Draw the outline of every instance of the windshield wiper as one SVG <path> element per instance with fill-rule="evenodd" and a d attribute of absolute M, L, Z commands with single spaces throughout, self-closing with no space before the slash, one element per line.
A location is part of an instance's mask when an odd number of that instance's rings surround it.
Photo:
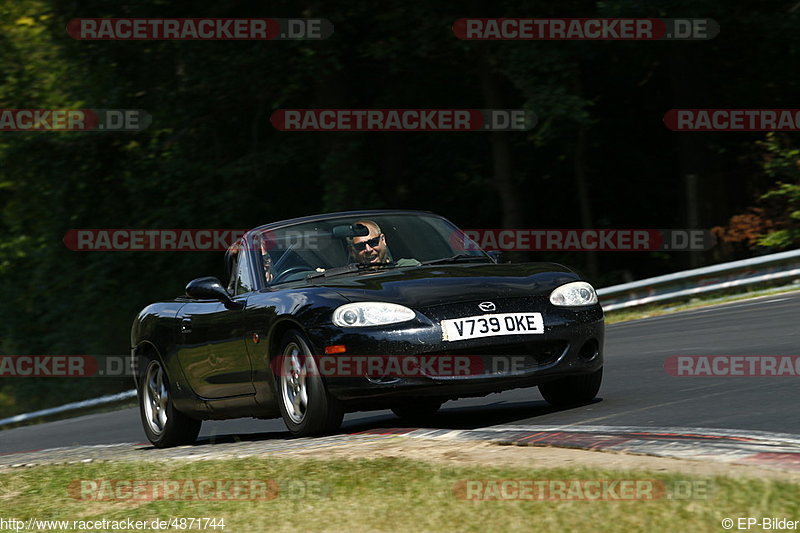
<path fill-rule="evenodd" d="M 318 272 L 308 275 L 305 279 L 315 279 L 321 277 L 329 277 L 375 269 L 390 268 L 396 267 L 396 262 L 380 263 L 356 263 L 354 262 L 344 266 L 328 269 L 322 272 Z"/>
<path fill-rule="evenodd" d="M 449 263 L 453 263 L 473 261 L 488 262 L 492 262 L 488 256 L 478 256 L 470 254 L 461 253 L 450 257 L 427 261 L 422 262 L 423 265 L 429 265 Z"/>

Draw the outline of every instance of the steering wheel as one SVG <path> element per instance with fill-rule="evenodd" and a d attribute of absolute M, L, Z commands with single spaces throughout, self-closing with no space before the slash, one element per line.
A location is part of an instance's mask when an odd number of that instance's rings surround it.
<path fill-rule="evenodd" d="M 302 265 L 297 265 L 289 267 L 278 275 L 273 278 L 272 283 L 276 282 L 284 278 L 293 273 L 296 273 L 301 271 L 305 271 L 307 272 L 311 270 L 307 267 Z"/>

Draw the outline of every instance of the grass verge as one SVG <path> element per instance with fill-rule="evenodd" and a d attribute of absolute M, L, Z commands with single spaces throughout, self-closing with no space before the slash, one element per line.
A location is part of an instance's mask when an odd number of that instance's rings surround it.
<path fill-rule="evenodd" d="M 396 458 L 342 460 L 280 458 L 250 459 L 163 463 L 129 462 L 43 466 L 0 472 L 0 518 L 71 520 L 148 520 L 181 517 L 224 518 L 225 528 L 206 531 L 246 532 L 255 531 L 531 531 L 552 532 L 576 531 L 609 532 L 632 531 L 666 531 L 719 532 L 723 518 L 762 517 L 800 518 L 800 485 L 785 481 L 756 478 L 701 478 L 672 474 L 576 468 L 549 469 L 518 467 L 451 466 Z M 657 480 L 667 487 L 703 484 L 707 490 L 689 498 L 628 501 L 466 501 L 453 489 L 464 480 L 505 480 Z M 283 489 L 276 498 L 266 501 L 142 501 L 126 498 L 114 501 L 96 501 L 71 497 L 68 488 L 78 480 L 103 480 L 209 480 L 226 479 L 273 480 Z"/>

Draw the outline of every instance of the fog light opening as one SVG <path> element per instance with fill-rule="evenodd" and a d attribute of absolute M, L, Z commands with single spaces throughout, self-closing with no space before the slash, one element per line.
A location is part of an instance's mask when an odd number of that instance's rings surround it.
<path fill-rule="evenodd" d="M 599 352 L 599 342 L 595 339 L 590 339 L 584 343 L 578 353 L 579 357 L 583 359 L 588 361 L 593 359 L 598 356 Z"/>

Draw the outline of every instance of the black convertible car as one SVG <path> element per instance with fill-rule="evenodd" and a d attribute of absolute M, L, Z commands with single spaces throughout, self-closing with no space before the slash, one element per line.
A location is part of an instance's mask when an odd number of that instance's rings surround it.
<path fill-rule="evenodd" d="M 408 422 L 421 422 L 448 400 L 537 385 L 546 400 L 557 407 L 585 403 L 595 398 L 602 380 L 604 327 L 603 314 L 593 287 L 565 266 L 548 263 L 502 264 L 479 248 L 448 220 L 428 212 L 379 210 L 326 214 L 273 223 L 250 230 L 226 252 L 227 285 L 210 276 L 189 282 L 184 296 L 150 305 L 139 313 L 132 327 L 131 342 L 140 409 L 145 432 L 153 445 L 164 447 L 194 442 L 204 419 L 282 417 L 292 435 L 311 436 L 337 430 L 345 412 L 389 408 Z"/>

